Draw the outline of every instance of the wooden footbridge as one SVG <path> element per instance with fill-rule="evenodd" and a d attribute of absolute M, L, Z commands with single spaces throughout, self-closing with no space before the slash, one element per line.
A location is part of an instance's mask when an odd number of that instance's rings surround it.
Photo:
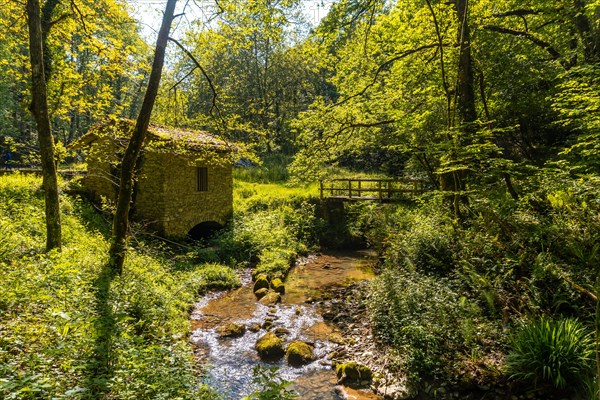
<path fill-rule="evenodd" d="M 320 197 L 322 200 L 329 199 L 340 201 L 367 201 L 390 202 L 400 201 L 408 195 L 417 195 L 425 192 L 425 181 L 416 179 L 358 179 L 338 179 L 322 180 L 320 183 Z"/>

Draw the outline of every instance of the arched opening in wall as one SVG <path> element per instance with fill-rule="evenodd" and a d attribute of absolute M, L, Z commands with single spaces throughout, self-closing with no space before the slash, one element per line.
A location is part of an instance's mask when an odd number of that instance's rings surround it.
<path fill-rule="evenodd" d="M 212 221 L 206 221 L 196 225 L 188 232 L 187 236 L 194 240 L 200 240 L 209 238 L 218 231 L 222 229 L 223 225 L 219 224 L 218 222 Z"/>

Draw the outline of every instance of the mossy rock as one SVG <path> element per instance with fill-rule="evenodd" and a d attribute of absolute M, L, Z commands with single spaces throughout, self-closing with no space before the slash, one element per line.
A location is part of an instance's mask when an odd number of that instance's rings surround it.
<path fill-rule="evenodd" d="M 303 365 L 308 364 L 316 359 L 314 352 L 314 347 L 306 343 L 299 341 L 295 341 L 289 345 L 286 353 L 286 357 L 289 364 L 295 367 L 299 367 Z"/>
<path fill-rule="evenodd" d="M 283 348 L 284 344 L 283 340 L 278 337 L 272 332 L 268 332 L 257 340 L 255 347 L 261 359 L 266 360 L 275 360 L 281 358 L 285 353 Z"/>
<path fill-rule="evenodd" d="M 272 273 L 272 280 L 277 279 L 283 280 L 285 276 L 286 275 L 282 272 L 280 271 L 276 271 Z"/>
<path fill-rule="evenodd" d="M 269 289 L 270 287 L 269 280 L 266 274 L 260 274 L 255 277 L 255 282 L 253 288 L 253 292 L 255 293 L 259 290 L 264 288 Z"/>
<path fill-rule="evenodd" d="M 276 278 L 271 281 L 271 287 L 274 291 L 278 293 L 283 294 L 285 293 L 285 287 L 283 282 L 280 278 Z"/>
<path fill-rule="evenodd" d="M 345 342 L 344 338 L 343 337 L 340 333 L 336 332 L 333 332 L 327 336 L 327 340 L 328 340 L 336 344 L 344 344 Z"/>
<path fill-rule="evenodd" d="M 279 293 L 271 291 L 259 300 L 259 304 L 260 303 L 267 306 L 271 306 L 276 304 L 280 302 L 281 301 L 281 297 Z"/>
<path fill-rule="evenodd" d="M 373 375 L 371 370 L 367 366 L 354 362 L 349 362 L 336 365 L 336 373 L 338 380 L 338 384 L 342 384 L 353 387 L 368 387 L 372 381 Z"/>
<path fill-rule="evenodd" d="M 239 324 L 232 323 L 223 325 L 216 328 L 216 332 L 219 337 L 224 338 L 233 338 L 240 337 L 244 335 L 246 331 L 246 326 Z"/>
<path fill-rule="evenodd" d="M 266 318 L 264 322 L 262 323 L 261 328 L 266 330 L 268 331 L 270 330 L 272 326 L 274 321 L 273 318 Z"/>
<path fill-rule="evenodd" d="M 259 300 L 269 293 L 269 289 L 267 288 L 261 288 L 254 292 L 255 295 Z"/>
<path fill-rule="evenodd" d="M 289 329 L 282 327 L 278 327 L 274 329 L 273 328 L 273 333 L 277 336 L 281 338 L 282 338 L 289 335 L 290 333 Z"/>

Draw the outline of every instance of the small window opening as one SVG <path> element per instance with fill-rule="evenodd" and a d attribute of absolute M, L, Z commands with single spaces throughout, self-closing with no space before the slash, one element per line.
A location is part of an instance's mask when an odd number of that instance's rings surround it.
<path fill-rule="evenodd" d="M 200 192 L 204 192 L 208 191 L 208 168 L 206 167 L 197 167 L 197 191 Z"/>

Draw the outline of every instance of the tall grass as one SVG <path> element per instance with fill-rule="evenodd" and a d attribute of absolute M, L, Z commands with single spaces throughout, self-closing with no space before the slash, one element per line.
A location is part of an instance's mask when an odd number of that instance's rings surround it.
<path fill-rule="evenodd" d="M 260 183 L 285 183 L 289 180 L 288 166 L 292 159 L 292 156 L 279 153 L 264 155 L 260 165 L 248 162 L 247 165 L 239 165 L 234 168 L 233 173 L 234 179 L 247 182 Z"/>
<path fill-rule="evenodd" d="M 530 322 L 520 328 L 514 336 L 511 343 L 512 348 L 507 358 L 507 370 L 511 377 L 519 380 L 530 381 L 537 385 L 549 384 L 559 389 L 564 389 L 570 387 L 581 387 L 592 375 L 594 363 L 594 343 L 591 335 L 581 323 L 574 319 L 565 319 L 553 320 L 543 317 L 541 319 Z"/>

